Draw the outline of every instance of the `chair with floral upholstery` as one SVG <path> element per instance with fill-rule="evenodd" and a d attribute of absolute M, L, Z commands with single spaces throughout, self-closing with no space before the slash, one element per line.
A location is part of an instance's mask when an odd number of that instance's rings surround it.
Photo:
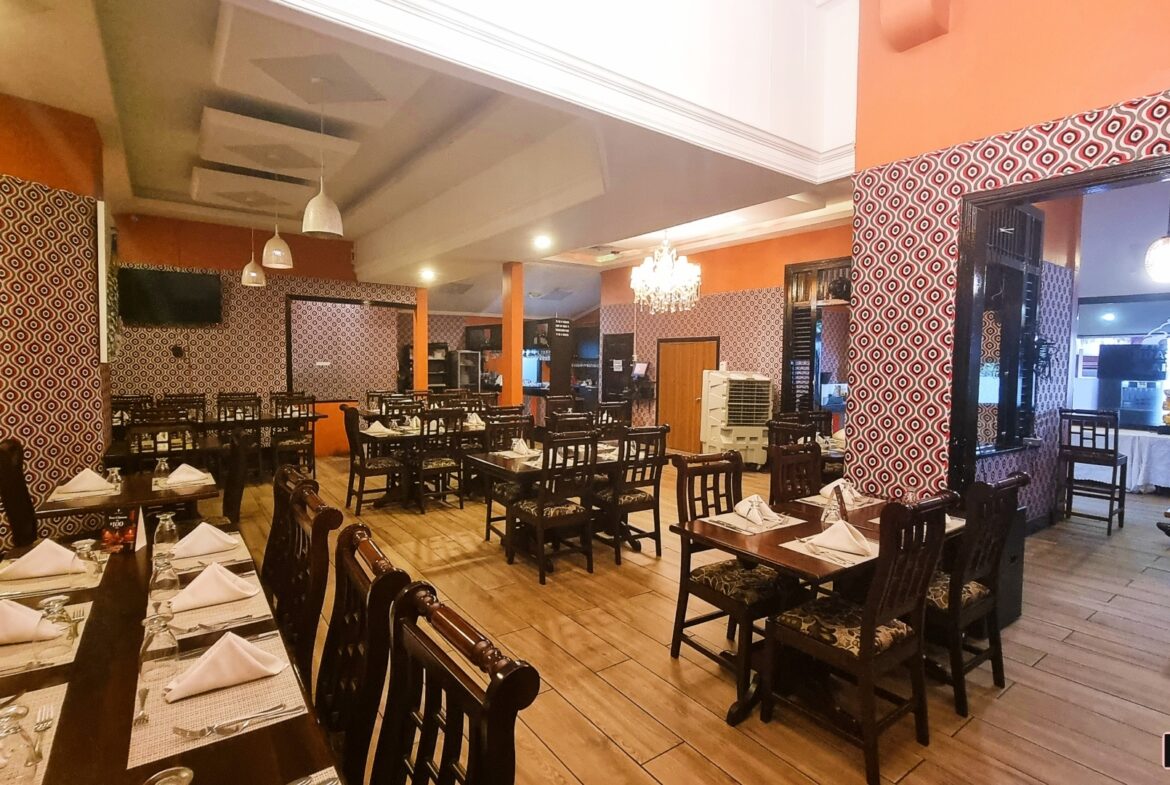
<path fill-rule="evenodd" d="M 510 414 L 504 415 L 484 415 L 485 426 L 484 445 L 487 452 L 509 451 L 515 439 L 531 440 L 533 428 L 533 417 L 529 415 Z M 523 490 L 519 483 L 493 480 L 486 478 L 483 483 L 485 508 L 485 541 L 489 541 L 493 531 L 503 539 L 504 532 L 492 525 L 506 521 L 506 514 L 493 516 L 493 504 L 500 501 L 505 507 L 521 498 Z"/>
<path fill-rule="evenodd" d="M 953 687 L 956 712 L 963 717 L 968 715 L 965 674 L 991 660 L 994 684 L 1005 687 L 1004 664 L 997 613 L 998 584 L 1003 551 L 1019 505 L 1019 489 L 1030 483 L 1027 473 L 1018 472 L 995 484 L 976 482 L 969 489 L 966 500 L 966 521 L 959 541 L 958 550 L 950 572 L 936 571 L 927 592 L 926 619 L 928 636 L 933 640 L 936 632 L 949 651 L 949 668 L 932 660 L 927 661 L 928 671 Z M 988 646 L 981 648 L 969 641 L 966 633 L 975 623 L 986 620 Z M 965 660 L 965 654 L 974 654 L 971 658 Z"/>
<path fill-rule="evenodd" d="M 460 510 L 464 505 L 464 486 L 460 445 L 465 414 L 464 410 L 459 408 L 435 408 L 422 411 L 420 418 L 420 435 L 417 449 L 414 455 L 413 476 L 420 512 L 425 513 L 426 498 L 435 498 L 445 501 L 447 496 L 457 492 Z M 457 482 L 453 490 L 452 479 Z"/>
<path fill-rule="evenodd" d="M 641 539 L 653 539 L 658 558 L 662 555 L 660 516 L 660 492 L 662 468 L 666 462 L 666 436 L 671 428 L 667 425 L 640 428 L 623 427 L 619 443 L 618 466 L 614 481 L 599 486 L 595 483 L 589 502 L 601 510 L 607 522 L 607 533 L 598 537 L 614 547 L 615 564 L 621 565 L 621 549 L 623 542 L 639 552 Z M 653 515 L 653 530 L 645 530 L 629 525 L 629 515 L 642 511 L 651 511 Z"/>
<path fill-rule="evenodd" d="M 880 516 L 879 553 L 864 605 L 855 603 L 838 594 L 817 597 L 771 617 L 767 625 L 761 720 L 770 721 L 778 700 L 813 717 L 863 748 L 867 781 L 871 785 L 880 785 L 878 735 L 906 714 L 914 712 L 918 743 L 929 744 L 924 665 L 924 619 L 927 590 L 938 563 L 945 535 L 945 510 L 959 499 L 957 495 L 947 490 L 935 497 L 910 505 L 887 503 Z M 813 712 L 806 705 L 775 694 L 777 656 L 782 646 L 825 663 L 836 673 L 857 684 L 858 716 L 845 717 L 840 709 L 828 716 Z M 900 665 L 910 670 L 913 697 L 906 699 L 876 685 L 884 676 Z M 879 718 L 877 712 L 877 697 L 894 704 L 894 708 Z"/>
<path fill-rule="evenodd" d="M 592 534 L 592 510 L 584 501 L 591 491 L 595 472 L 598 435 L 596 431 L 549 433 L 543 443 L 540 476 L 536 483 L 534 498 L 520 498 L 508 506 L 504 543 L 508 563 L 512 564 L 521 539 L 531 537 L 532 553 L 538 565 L 539 583 L 546 584 L 546 573 L 551 565 L 550 555 L 545 548 L 548 533 L 554 534 L 555 554 L 578 553 L 585 556 L 587 571 L 593 573 Z M 579 534 L 579 548 L 563 548 L 563 536 Z"/>
<path fill-rule="evenodd" d="M 734 725 L 746 717 L 753 705 L 749 691 L 751 674 L 750 659 L 754 634 L 763 631 L 755 628 L 754 623 L 800 602 L 805 594 L 796 580 L 783 577 L 770 567 L 731 559 L 691 568 L 692 554 L 707 549 L 688 536 L 687 524 L 702 518 L 731 512 L 742 496 L 743 459 L 738 451 L 701 455 L 673 455 L 671 459 L 677 471 L 677 507 L 681 523 L 673 530 L 679 532 L 681 544 L 679 591 L 671 645 L 671 657 L 678 659 L 683 642 L 732 671 L 736 676 L 737 700 L 728 711 L 727 722 Z M 727 616 L 728 622 L 727 639 L 734 640 L 739 630 L 738 646 L 732 659 L 683 633 L 686 628 Z M 688 601 L 692 595 L 714 606 L 717 610 L 691 617 L 687 616 Z"/>
<path fill-rule="evenodd" d="M 349 474 L 347 487 L 346 508 L 356 498 L 355 515 L 360 515 L 365 495 L 373 493 L 388 494 L 396 487 L 401 487 L 409 469 L 402 454 L 395 454 L 382 448 L 374 437 L 363 437 L 360 426 L 360 414 L 357 408 L 341 404 L 349 450 Z M 384 477 L 386 481 L 382 487 L 365 489 L 366 479 Z"/>
<path fill-rule="evenodd" d="M 296 457 L 297 464 L 304 467 L 315 477 L 315 449 L 316 401 L 314 396 L 299 392 L 271 392 L 269 397 L 270 415 L 281 423 L 273 426 L 270 441 L 273 465 L 278 466 L 283 463 L 282 456 L 292 455 Z"/>

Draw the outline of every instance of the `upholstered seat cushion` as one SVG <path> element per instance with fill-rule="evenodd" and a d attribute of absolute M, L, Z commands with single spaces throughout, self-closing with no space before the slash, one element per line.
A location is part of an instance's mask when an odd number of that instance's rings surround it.
<path fill-rule="evenodd" d="M 447 457 L 433 457 L 422 460 L 422 469 L 425 471 L 433 471 L 451 469 L 458 469 L 458 463 L 454 459 Z"/>
<path fill-rule="evenodd" d="M 291 447 L 303 447 L 312 445 L 312 438 L 306 434 L 287 434 L 278 436 L 274 440 L 277 445 Z"/>
<path fill-rule="evenodd" d="M 617 496 L 617 506 L 621 508 L 650 505 L 654 500 L 652 495 L 640 489 L 623 489 Z M 606 504 L 612 504 L 615 496 L 615 489 L 611 487 L 604 487 L 596 490 L 595 494 L 599 500 Z"/>
<path fill-rule="evenodd" d="M 398 459 L 391 456 L 376 456 L 365 459 L 365 467 L 370 470 L 393 470 L 401 468 L 402 464 Z"/>
<path fill-rule="evenodd" d="M 523 492 L 521 487 L 518 483 L 510 482 L 494 482 L 492 485 L 492 498 L 497 501 L 508 502 L 514 501 L 520 498 Z"/>
<path fill-rule="evenodd" d="M 558 518 L 586 514 L 585 508 L 578 504 L 570 501 L 566 501 L 544 507 L 544 518 Z M 536 499 L 525 499 L 518 501 L 515 505 L 517 512 L 532 518 L 540 517 L 540 509 Z"/>
<path fill-rule="evenodd" d="M 947 610 L 949 606 L 949 598 L 951 575 L 942 571 L 936 571 L 927 592 L 927 600 L 928 604 L 941 610 Z M 991 592 L 987 586 L 976 581 L 969 581 L 963 586 L 961 601 L 964 607 L 980 599 L 990 596 Z"/>
<path fill-rule="evenodd" d="M 754 566 L 741 564 L 738 560 L 728 560 L 702 566 L 692 570 L 690 574 L 690 579 L 701 585 L 706 586 L 737 601 L 750 604 L 776 597 L 788 588 L 774 569 L 761 565 Z"/>
<path fill-rule="evenodd" d="M 608 485 L 611 481 L 609 475 L 603 474 L 596 474 L 592 476 L 591 482 L 594 487 L 602 487 Z"/>
<path fill-rule="evenodd" d="M 797 631 L 814 639 L 856 655 L 860 654 L 862 607 L 835 594 L 812 600 L 775 616 L 776 623 Z M 888 624 L 878 626 L 875 630 L 875 652 L 880 654 L 911 635 L 913 629 L 900 620 L 894 620 Z"/>

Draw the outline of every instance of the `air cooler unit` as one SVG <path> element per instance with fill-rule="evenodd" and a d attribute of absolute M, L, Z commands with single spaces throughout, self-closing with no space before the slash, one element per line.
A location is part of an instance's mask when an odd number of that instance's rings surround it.
<path fill-rule="evenodd" d="M 703 452 L 720 452 L 735 449 L 742 454 L 745 463 L 762 465 L 766 462 L 767 426 L 772 410 L 772 380 L 761 373 L 707 370 L 703 374 L 701 406 L 702 417 L 701 434 Z"/>

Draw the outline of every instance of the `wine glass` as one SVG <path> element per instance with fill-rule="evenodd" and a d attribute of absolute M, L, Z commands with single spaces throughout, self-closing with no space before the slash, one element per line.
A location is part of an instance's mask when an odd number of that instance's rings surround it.
<path fill-rule="evenodd" d="M 166 684 L 178 674 L 179 666 L 179 644 L 169 624 L 173 616 L 169 603 L 163 603 L 164 612 L 146 617 L 142 623 L 145 629 L 145 633 L 139 657 L 139 677 L 142 684 L 153 686 Z"/>
<path fill-rule="evenodd" d="M 107 474 L 106 478 L 107 482 L 119 490 L 121 490 L 122 480 L 120 469 L 119 467 L 111 467 L 107 470 Z"/>
<path fill-rule="evenodd" d="M 165 457 L 156 458 L 156 464 L 152 473 L 152 477 L 155 485 L 160 484 L 160 480 L 164 484 L 170 472 L 168 462 Z"/>
<path fill-rule="evenodd" d="M 96 543 L 95 539 L 80 539 L 71 544 L 77 558 L 85 568 L 83 572 L 74 574 L 77 588 L 85 588 L 88 583 L 88 579 L 91 574 L 97 575 L 96 564 L 93 557 L 93 548 Z"/>
<path fill-rule="evenodd" d="M 0 710 L 0 785 L 23 785 L 34 782 L 38 763 L 34 750 L 33 741 L 20 722 L 28 715 L 28 709 L 25 705 L 15 704 Z"/>
<path fill-rule="evenodd" d="M 170 601 L 180 590 L 180 580 L 172 564 L 169 553 L 158 553 L 153 555 L 153 569 L 149 584 L 149 599 L 153 604 L 156 615 L 162 603 Z"/>
<path fill-rule="evenodd" d="M 54 595 L 37 602 L 43 614 L 38 626 L 40 630 L 49 632 L 54 636 L 42 641 L 37 653 L 37 664 L 42 666 L 49 664 L 51 660 L 67 655 L 70 651 L 76 638 L 76 628 L 65 608 L 71 598 L 66 595 Z"/>
<path fill-rule="evenodd" d="M 179 540 L 174 513 L 165 512 L 159 514 L 153 544 L 153 554 L 170 554 Z"/>

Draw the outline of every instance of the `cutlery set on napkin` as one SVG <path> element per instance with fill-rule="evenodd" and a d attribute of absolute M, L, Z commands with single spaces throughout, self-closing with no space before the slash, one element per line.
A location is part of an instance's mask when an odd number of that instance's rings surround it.
<path fill-rule="evenodd" d="M 733 512 L 706 518 L 704 520 L 726 528 L 746 534 L 757 534 L 803 523 L 801 519 L 776 513 L 761 496 L 754 494 L 736 503 Z"/>
<path fill-rule="evenodd" d="M 383 437 L 393 435 L 397 432 L 383 425 L 381 421 L 375 421 L 362 431 L 363 434 L 375 437 Z"/>
<path fill-rule="evenodd" d="M 782 546 L 806 552 L 814 557 L 844 566 L 852 566 L 878 556 L 878 544 L 868 539 L 852 525 L 843 520 L 837 520 L 820 533 L 787 543 Z"/>

